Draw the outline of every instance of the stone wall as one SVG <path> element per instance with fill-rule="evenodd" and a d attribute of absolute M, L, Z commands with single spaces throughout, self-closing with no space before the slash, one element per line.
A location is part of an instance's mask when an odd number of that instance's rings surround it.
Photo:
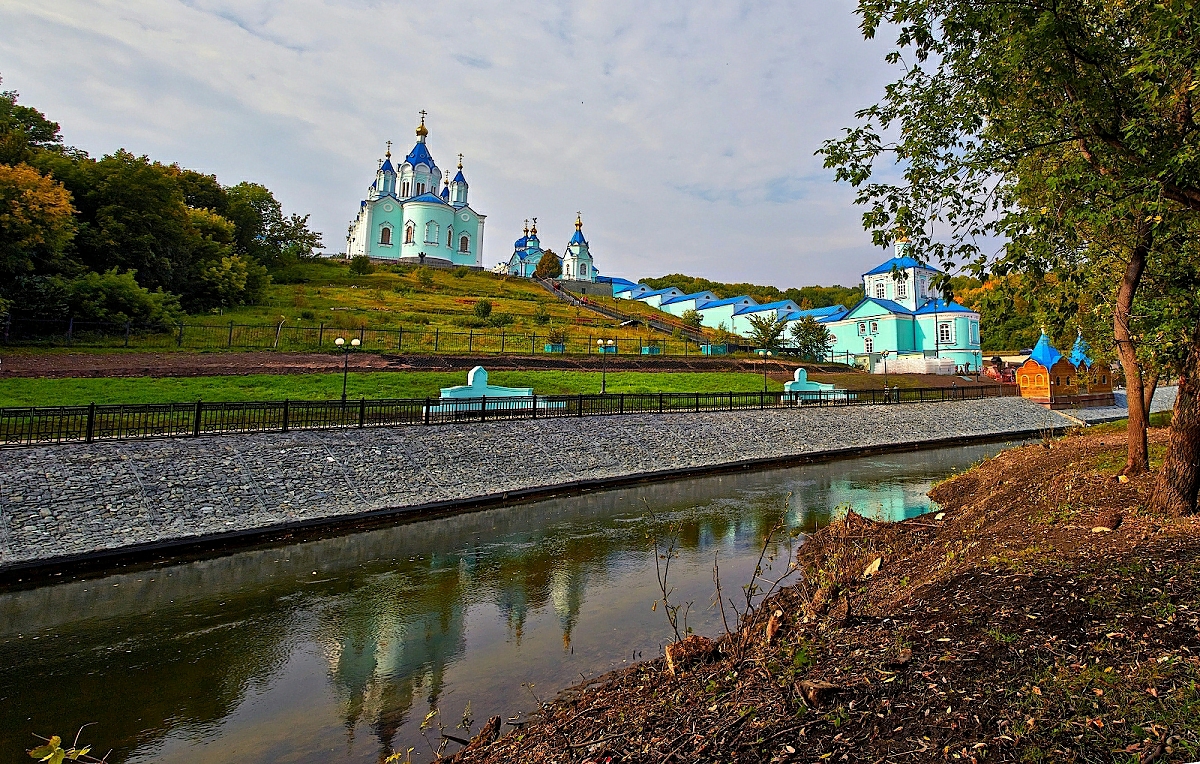
<path fill-rule="evenodd" d="M 584 481 L 619 479 L 666 471 L 713 467 L 751 460 L 778 459 L 846 448 L 910 444 L 937 439 L 989 436 L 1071 424 L 1067 420 L 1022 399 L 1008 398 L 948 403 L 600 417 L 276 434 L 208 436 L 200 438 L 10 449 L 0 461 L 0 568 L 76 555 L 101 553 L 139 545 L 169 543 L 395 508 L 411 508 Z"/>

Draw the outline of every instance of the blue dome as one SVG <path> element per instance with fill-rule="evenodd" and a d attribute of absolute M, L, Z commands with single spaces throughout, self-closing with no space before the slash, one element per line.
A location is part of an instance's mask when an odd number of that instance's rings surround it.
<path fill-rule="evenodd" d="M 425 143 L 419 141 L 405 158 L 406 162 L 414 166 L 420 164 L 424 164 L 432 168 L 436 168 L 436 164 L 431 156 Z"/>
<path fill-rule="evenodd" d="M 514 249 L 524 249 L 528 241 L 528 236 L 523 236 L 514 242 Z"/>
<path fill-rule="evenodd" d="M 1039 340 L 1031 353 L 1030 358 L 1044 367 L 1048 370 L 1064 356 L 1055 348 L 1051 344 L 1047 335 L 1043 332 Z"/>
<path fill-rule="evenodd" d="M 443 199 L 448 200 L 450 196 L 450 192 L 448 186 L 444 186 L 441 192 L 441 196 Z"/>
<path fill-rule="evenodd" d="M 395 170 L 388 157 L 381 166 L 379 171 L 384 173 L 395 174 Z"/>
<path fill-rule="evenodd" d="M 577 229 L 569 241 L 569 245 L 587 245 L 587 242 L 583 235 L 581 231 Z"/>
<path fill-rule="evenodd" d="M 465 177 L 460 169 L 457 173 L 452 182 L 461 183 L 466 183 Z"/>

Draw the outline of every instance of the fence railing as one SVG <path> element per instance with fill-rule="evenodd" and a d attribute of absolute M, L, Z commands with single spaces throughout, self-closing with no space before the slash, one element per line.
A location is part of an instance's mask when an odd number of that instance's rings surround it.
<path fill-rule="evenodd" d="M 502 420 L 767 409 L 825 406 L 889 405 L 969 400 L 1013 395 L 1012 389 L 999 386 L 790 393 L 776 392 L 589 394 L 457 399 L 411 399 L 242 402 L 205 402 L 154 404 L 126 404 L 14 408 L 0 408 L 0 447 L 184 437 L 234 433 L 259 433 L 413 425 L 420 426 Z"/>
<path fill-rule="evenodd" d="M 361 348 L 377 352 L 526 354 L 595 354 L 597 338 L 613 339 L 616 354 L 691 356 L 702 354 L 696 341 L 659 334 L 638 337 L 613 337 L 613 332 L 579 327 L 568 328 L 565 342 L 554 343 L 548 332 L 449 331 L 438 328 L 345 328 L 323 323 L 308 327 L 286 322 L 277 324 L 211 323 L 184 323 L 154 326 L 76 321 L 72 319 L 53 320 L 7 319 L 0 315 L 0 344 L 21 345 L 203 350 L 244 349 L 295 351 L 333 349 L 335 338 L 359 339 Z"/>

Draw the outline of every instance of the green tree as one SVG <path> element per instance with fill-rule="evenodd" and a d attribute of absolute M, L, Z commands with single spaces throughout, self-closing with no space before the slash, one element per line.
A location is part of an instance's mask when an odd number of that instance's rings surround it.
<path fill-rule="evenodd" d="M 680 321 L 686 325 L 697 329 L 701 327 L 702 321 L 702 316 L 700 312 L 694 309 L 688 309 L 681 314 Z"/>
<path fill-rule="evenodd" d="M 239 253 L 254 258 L 257 262 L 272 268 L 290 265 L 312 256 L 323 245 L 321 235 L 308 228 L 309 216 L 284 215 L 282 207 L 270 190 L 259 184 L 244 182 L 227 189 L 228 209 L 227 216 L 236 226 L 236 248 Z"/>
<path fill-rule="evenodd" d="M 29 162 L 38 150 L 61 150 L 62 141 L 58 124 L 46 118 L 40 111 L 17 103 L 18 95 L 15 91 L 0 91 L 0 164 L 14 165 L 24 162 Z"/>
<path fill-rule="evenodd" d="M 491 301 L 487 299 L 480 299 L 475 302 L 473 308 L 473 312 L 476 317 L 482 319 L 486 319 L 491 315 L 493 308 Z"/>
<path fill-rule="evenodd" d="M 131 272 L 119 273 L 114 269 L 103 273 L 90 272 L 71 281 L 64 286 L 64 296 L 72 316 L 79 320 L 118 323 L 129 321 L 143 325 L 160 325 L 174 322 L 180 319 L 182 312 L 178 298 L 172 294 L 159 290 L 152 292 L 139 285 Z"/>
<path fill-rule="evenodd" d="M 546 279 L 558 278 L 562 272 L 562 266 L 561 259 L 551 250 L 545 250 L 539 260 L 535 268 L 534 275 L 535 278 Z"/>
<path fill-rule="evenodd" d="M 368 275 L 374 272 L 375 268 L 367 255 L 358 255 L 350 259 L 349 272 L 355 275 Z"/>
<path fill-rule="evenodd" d="M 551 319 L 551 314 L 544 303 L 539 303 L 533 315 L 533 320 L 535 324 L 542 325 L 548 324 Z"/>
<path fill-rule="evenodd" d="M 1130 417 L 1127 474 L 1148 469 L 1140 348 L 1155 338 L 1139 332 L 1134 307 L 1147 274 L 1177 282 L 1179 234 L 1200 211 L 1200 128 L 1194 91 L 1200 66 L 1200 4 L 1179 2 L 1078 0 L 1048 4 L 1003 0 L 859 0 L 864 36 L 894 29 L 898 48 L 887 59 L 902 69 L 880 102 L 857 113 L 859 124 L 821 149 L 827 166 L 858 189 L 857 202 L 868 207 L 863 219 L 878 245 L 887 246 L 900 231 L 911 237 L 915 251 L 951 270 L 964 265 L 980 277 L 987 271 L 1058 275 L 1058 283 L 1092 292 L 1096 311 L 1107 316 L 1129 387 Z M 1160 473 L 1153 504 L 1177 512 L 1195 510 L 1200 449 L 1200 377 L 1190 377 L 1199 349 L 1194 343 L 1175 369 L 1182 375 L 1167 460 L 1171 466 Z M 900 164 L 900 181 L 890 182 L 878 178 L 878 164 Z M 1007 240 L 1003 252 L 995 256 L 977 243 L 995 235 Z"/>
<path fill-rule="evenodd" d="M 791 326 L 790 333 L 793 345 L 797 352 L 803 360 L 818 362 L 825 360 L 831 348 L 833 339 L 829 331 L 812 316 L 804 316 Z"/>
<path fill-rule="evenodd" d="M 782 344 L 783 337 L 787 324 L 786 319 L 772 317 L 768 314 L 755 314 L 748 317 L 748 322 L 750 326 L 750 338 L 757 347 L 776 351 Z"/>
<path fill-rule="evenodd" d="M 74 211 L 70 195 L 62 185 L 27 165 L 8 166 L 0 164 L 0 296 L 12 296 L 8 290 L 25 277 L 55 273 L 63 267 L 63 256 L 75 233 Z"/>

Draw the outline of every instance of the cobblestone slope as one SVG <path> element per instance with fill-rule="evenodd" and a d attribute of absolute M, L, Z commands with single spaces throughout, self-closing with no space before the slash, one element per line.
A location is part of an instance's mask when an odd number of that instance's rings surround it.
<path fill-rule="evenodd" d="M 671 470 L 712 467 L 749 460 L 783 458 L 839 449 L 1011 433 L 1071 425 L 1066 419 L 1020 399 L 1008 398 L 929 404 L 582 418 L 277 434 L 201 437 L 196 439 L 58 446 L 7 450 L 0 461 L 0 568 L 22 563 L 282 525 L 559 485 L 584 480 L 603 480 Z"/>

